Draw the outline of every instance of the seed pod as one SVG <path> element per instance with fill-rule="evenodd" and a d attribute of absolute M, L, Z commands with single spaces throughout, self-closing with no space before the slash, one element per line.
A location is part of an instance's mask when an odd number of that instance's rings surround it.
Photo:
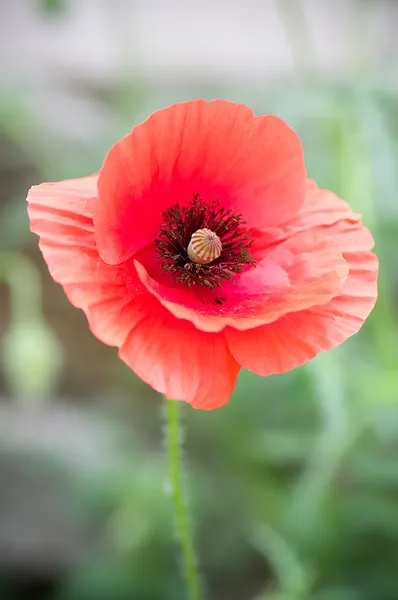
<path fill-rule="evenodd" d="M 196 231 L 192 236 L 187 250 L 189 258 L 196 264 L 209 264 L 220 256 L 222 249 L 222 244 L 220 238 L 213 232 L 209 229 L 205 228 Z"/>

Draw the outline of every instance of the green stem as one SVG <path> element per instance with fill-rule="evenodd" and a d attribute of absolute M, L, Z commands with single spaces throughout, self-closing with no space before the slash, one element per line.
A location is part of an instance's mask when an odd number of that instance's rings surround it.
<path fill-rule="evenodd" d="M 188 516 L 187 505 L 183 488 L 181 445 L 181 436 L 179 412 L 179 402 L 166 399 L 166 437 L 168 457 L 168 464 L 176 529 L 180 545 L 183 573 L 186 581 L 189 600 L 201 600 L 202 596 L 192 532 Z"/>

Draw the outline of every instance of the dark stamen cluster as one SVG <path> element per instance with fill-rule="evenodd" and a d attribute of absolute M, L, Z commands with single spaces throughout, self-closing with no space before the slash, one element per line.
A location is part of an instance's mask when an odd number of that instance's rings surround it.
<path fill-rule="evenodd" d="M 210 288 L 221 287 L 224 281 L 230 281 L 234 279 L 233 274 L 242 272 L 245 266 L 249 264 L 254 266 L 255 262 L 249 252 L 252 242 L 241 215 L 236 213 L 232 210 L 220 206 L 218 200 L 206 204 L 199 194 L 195 194 L 191 203 L 182 209 L 178 204 L 169 208 L 163 213 L 165 222 L 161 225 L 159 237 L 155 242 L 158 248 L 158 257 L 163 259 L 163 270 L 172 273 L 176 281 L 189 285 L 202 285 Z M 211 263 L 204 265 L 193 263 L 188 256 L 187 249 L 193 233 L 204 228 L 209 229 L 219 237 L 222 243 L 222 250 L 220 256 Z"/>

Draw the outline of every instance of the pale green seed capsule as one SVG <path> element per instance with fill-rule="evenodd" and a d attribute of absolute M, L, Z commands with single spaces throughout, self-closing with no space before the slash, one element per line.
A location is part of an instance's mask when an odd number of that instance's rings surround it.
<path fill-rule="evenodd" d="M 209 229 L 205 228 L 196 231 L 192 236 L 187 250 L 189 258 L 195 263 L 204 265 L 212 262 L 220 256 L 222 249 L 222 244 L 220 238 L 213 232 Z"/>

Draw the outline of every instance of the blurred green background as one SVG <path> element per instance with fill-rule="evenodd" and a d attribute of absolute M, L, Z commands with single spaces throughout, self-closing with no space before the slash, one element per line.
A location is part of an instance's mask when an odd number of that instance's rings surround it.
<path fill-rule="evenodd" d="M 78 177 L 98 170 L 108 147 L 156 108 L 194 97 L 220 97 L 249 104 L 256 113 L 277 113 L 296 129 L 303 141 L 309 176 L 349 201 L 373 233 L 381 266 L 379 303 L 361 332 L 341 347 L 284 376 L 261 378 L 243 371 L 229 406 L 207 413 L 184 407 L 186 464 L 190 507 L 208 600 L 398 600 L 398 199 L 398 3 L 394 0 L 252 0 L 187 2 L 74 0 L 3 0 L 0 9 L 0 250 L 0 600 L 185 600 L 172 522 L 164 453 L 161 398 L 133 375 L 117 358 L 116 350 L 102 345 L 90 334 L 83 314 L 69 305 L 60 287 L 51 281 L 28 226 L 25 203 L 27 188 L 36 182 Z"/>

